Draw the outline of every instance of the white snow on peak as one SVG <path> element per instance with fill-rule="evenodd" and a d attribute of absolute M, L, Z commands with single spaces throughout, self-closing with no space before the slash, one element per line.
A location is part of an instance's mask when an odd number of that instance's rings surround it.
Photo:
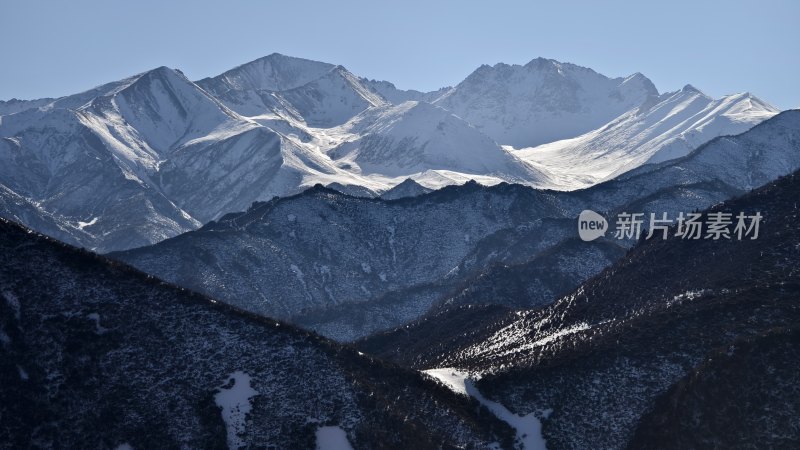
<path fill-rule="evenodd" d="M 301 58 L 286 56 L 278 53 L 274 53 L 241 65 L 227 71 L 213 78 L 208 78 L 198 81 L 199 85 L 205 88 L 211 86 L 213 91 L 219 91 L 218 86 L 224 86 L 224 89 L 243 90 L 258 90 L 281 91 L 299 87 L 323 76 L 336 66 L 335 65 Z"/>
<path fill-rule="evenodd" d="M 50 98 L 43 98 L 41 99 L 26 100 L 12 99 L 5 101 L 0 100 L 0 116 L 12 114 L 27 110 L 27 109 L 43 107 L 53 102 L 56 99 Z"/>
<path fill-rule="evenodd" d="M 219 76 L 198 81 L 198 85 L 219 98 L 232 109 L 265 125 L 276 127 L 281 131 L 305 133 L 301 129 L 293 130 L 291 125 L 298 125 L 325 128 L 340 125 L 367 108 L 385 104 L 386 100 L 382 96 L 363 84 L 361 80 L 341 66 L 273 54 L 233 69 Z"/>
<path fill-rule="evenodd" d="M 199 88 L 182 74 L 164 66 L 141 75 L 128 85 L 107 95 L 96 98 L 83 109 L 105 119 L 111 123 L 105 125 L 113 129 L 112 133 L 122 133 L 116 125 L 122 123 L 135 130 L 131 139 L 125 139 L 127 144 L 134 145 L 140 140 L 161 154 L 193 139 L 218 133 L 220 129 L 226 129 L 245 126 L 244 120 Z"/>

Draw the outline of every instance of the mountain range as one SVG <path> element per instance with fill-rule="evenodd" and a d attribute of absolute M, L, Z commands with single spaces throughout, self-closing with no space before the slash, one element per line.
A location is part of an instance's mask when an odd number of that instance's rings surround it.
<path fill-rule="evenodd" d="M 194 83 L 177 70 L 162 67 L 74 95 L 52 99 L 0 103 L 0 192 L 4 216 L 38 227 L 63 241 L 104 252 L 129 249 L 158 242 L 275 196 L 290 196 L 318 183 L 359 196 L 378 196 L 409 178 L 431 190 L 473 179 L 487 185 L 507 182 L 560 190 L 584 188 L 645 164 L 685 155 L 689 150 L 720 135 L 741 133 L 779 111 L 748 93 L 712 100 L 692 88 L 661 95 L 643 74 L 611 79 L 581 66 L 538 58 L 523 66 L 500 64 L 480 67 L 457 86 L 427 93 L 399 90 L 391 84 L 355 76 L 342 66 L 273 54 Z"/>
<path fill-rule="evenodd" d="M 338 65 L 273 54 L 195 82 L 178 70 L 161 67 L 63 98 L 0 101 L 0 448 L 269 448 L 374 449 L 790 448 L 799 440 L 797 366 L 799 274 L 800 110 L 780 111 L 747 92 L 712 99 L 692 86 L 663 94 L 642 74 L 611 78 L 577 65 L 539 57 L 523 65 L 483 65 L 456 85 L 428 92 L 398 89 L 393 83 L 359 76 Z M 757 239 L 680 239 L 672 226 L 669 239 L 615 236 L 614 217 L 641 212 L 645 231 L 653 216 L 695 213 L 704 218 L 742 212 L 763 218 Z M 608 222 L 597 240 L 584 241 L 577 218 L 588 211 Z"/>
<path fill-rule="evenodd" d="M 601 211 L 611 217 L 624 210 L 671 215 L 702 209 L 800 169 L 800 111 L 787 111 L 738 136 L 717 138 L 681 158 L 640 167 L 615 179 L 583 190 L 568 192 L 536 190 L 526 186 L 503 184 L 487 187 L 474 183 L 452 186 L 421 195 L 391 200 L 356 197 L 318 186 L 295 196 L 255 204 L 245 212 L 229 214 L 198 229 L 154 245 L 109 255 L 161 278 L 185 286 L 253 312 L 287 320 L 343 342 L 357 339 L 416 319 L 440 307 L 455 304 L 483 304 L 495 302 L 487 292 L 474 291 L 487 271 L 518 272 L 520 277 L 536 281 L 516 298 L 500 302 L 508 306 L 531 307 L 552 302 L 624 255 L 634 241 L 614 239 L 612 234 L 590 244 L 578 240 L 575 221 L 582 209 Z M 490 284 L 510 288 L 514 283 Z"/>

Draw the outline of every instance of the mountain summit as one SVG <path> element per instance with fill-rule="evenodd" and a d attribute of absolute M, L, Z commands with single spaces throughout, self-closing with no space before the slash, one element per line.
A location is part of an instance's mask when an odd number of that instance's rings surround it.
<path fill-rule="evenodd" d="M 601 126 L 627 111 L 640 105 L 650 96 L 659 94 L 651 81 L 639 73 L 623 78 L 609 78 L 587 68 L 550 59 L 536 58 L 523 66 L 503 64 L 481 66 L 451 91 L 437 100 L 436 104 L 455 113 L 469 122 L 501 144 L 517 147 L 529 147 L 579 135 Z"/>
<path fill-rule="evenodd" d="M 221 95 L 230 90 L 258 90 L 281 91 L 292 89 L 306 84 L 323 76 L 336 66 L 335 65 L 306 59 L 287 56 L 278 53 L 274 53 L 241 65 L 227 71 L 217 76 L 199 80 L 197 84 L 208 91 L 216 95 Z"/>

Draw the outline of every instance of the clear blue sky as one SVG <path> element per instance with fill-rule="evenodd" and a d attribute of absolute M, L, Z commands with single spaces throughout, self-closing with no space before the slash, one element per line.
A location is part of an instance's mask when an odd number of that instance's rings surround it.
<path fill-rule="evenodd" d="M 199 79 L 273 52 L 342 64 L 356 74 L 394 82 L 398 87 L 427 90 L 457 83 L 482 63 L 525 63 L 538 55 L 587 66 L 607 75 L 620 76 L 639 71 L 651 78 L 662 93 L 690 83 L 713 96 L 747 90 L 781 108 L 800 107 L 800 1 L 784 0 L 668 1 L 657 7 L 650 1 L 414 1 L 231 1 L 227 2 L 199 0 L 183 2 L 167 0 L 96 1 L 76 0 L 65 1 L 3 0 L 0 5 L 0 99 L 61 96 L 162 65 L 182 69 L 191 79 Z"/>

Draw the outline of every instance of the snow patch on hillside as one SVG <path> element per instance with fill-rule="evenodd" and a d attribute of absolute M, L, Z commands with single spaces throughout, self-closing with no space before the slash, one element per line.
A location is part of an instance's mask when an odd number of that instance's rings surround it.
<path fill-rule="evenodd" d="M 533 412 L 522 416 L 513 413 L 500 403 L 486 399 L 474 385 L 474 380 L 470 374 L 453 368 L 439 368 L 422 371 L 426 374 L 438 380 L 457 393 L 470 396 L 489 409 L 497 418 L 506 422 L 515 429 L 523 450 L 546 450 L 546 443 L 541 433 L 541 422 Z M 543 415 L 547 415 L 546 411 Z"/>
<path fill-rule="evenodd" d="M 226 425 L 227 433 L 227 440 L 229 448 L 233 450 L 240 448 L 245 444 L 241 436 L 244 433 L 246 416 L 253 409 L 249 399 L 259 394 L 250 386 L 251 378 L 248 374 L 240 371 L 231 373 L 226 385 L 233 383 L 230 387 L 221 387 L 215 397 L 215 402 L 222 410 L 222 417 Z"/>
<path fill-rule="evenodd" d="M 317 429 L 315 434 L 316 436 L 316 450 L 352 450 L 352 447 L 347 439 L 346 432 L 337 426 L 325 426 Z"/>

